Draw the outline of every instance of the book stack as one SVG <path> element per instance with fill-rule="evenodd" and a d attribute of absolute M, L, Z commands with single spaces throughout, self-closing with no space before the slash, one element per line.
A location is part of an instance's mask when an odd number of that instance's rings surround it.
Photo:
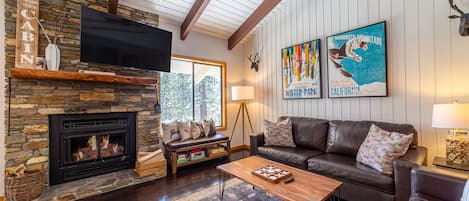
<path fill-rule="evenodd" d="M 206 157 L 205 155 L 205 151 L 201 149 L 195 149 L 193 150 L 192 150 L 190 154 L 191 158 L 191 160 L 197 160 L 202 159 Z"/>

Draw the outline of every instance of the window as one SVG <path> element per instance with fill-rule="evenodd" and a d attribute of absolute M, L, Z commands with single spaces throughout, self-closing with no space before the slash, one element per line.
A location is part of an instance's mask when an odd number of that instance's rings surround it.
<path fill-rule="evenodd" d="M 184 121 L 191 120 L 198 121 L 206 119 L 213 119 L 218 130 L 224 130 L 226 127 L 226 122 L 225 73 L 225 63 L 221 62 L 210 61 L 199 59 L 177 56 L 172 58 L 171 63 L 171 73 L 161 73 L 161 89 L 160 94 L 162 114 L 161 115 L 161 121 L 176 120 L 180 120 Z"/>

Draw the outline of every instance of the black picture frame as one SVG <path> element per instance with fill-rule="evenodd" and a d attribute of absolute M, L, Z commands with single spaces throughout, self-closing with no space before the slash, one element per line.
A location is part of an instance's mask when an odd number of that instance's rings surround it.
<path fill-rule="evenodd" d="M 321 99 L 323 94 L 322 89 L 322 73 L 321 48 L 321 39 L 315 39 L 309 41 L 286 47 L 281 49 L 281 65 L 280 65 L 282 72 L 282 97 L 284 100 L 305 99 Z M 301 52 L 301 58 L 298 62 L 298 49 L 294 50 L 296 48 L 300 48 Z M 296 66 L 299 62 L 301 66 Z M 306 64 L 306 68 L 302 67 Z M 300 74 L 297 73 L 299 69 Z"/>

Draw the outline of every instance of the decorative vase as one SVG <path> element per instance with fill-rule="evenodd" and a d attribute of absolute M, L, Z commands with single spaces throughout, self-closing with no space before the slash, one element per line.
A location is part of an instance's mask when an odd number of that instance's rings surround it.
<path fill-rule="evenodd" d="M 45 58 L 48 70 L 57 71 L 59 70 L 60 64 L 60 50 L 56 44 L 49 43 L 45 51 Z"/>

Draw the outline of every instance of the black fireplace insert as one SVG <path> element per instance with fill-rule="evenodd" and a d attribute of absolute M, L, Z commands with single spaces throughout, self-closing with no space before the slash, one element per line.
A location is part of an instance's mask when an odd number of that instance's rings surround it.
<path fill-rule="evenodd" d="M 54 185 L 71 181 L 120 170 L 134 168 L 136 155 L 136 112 L 129 112 L 127 113 L 82 114 L 73 114 L 49 115 L 49 122 L 50 134 L 49 147 L 50 166 L 49 171 L 50 184 Z"/>

